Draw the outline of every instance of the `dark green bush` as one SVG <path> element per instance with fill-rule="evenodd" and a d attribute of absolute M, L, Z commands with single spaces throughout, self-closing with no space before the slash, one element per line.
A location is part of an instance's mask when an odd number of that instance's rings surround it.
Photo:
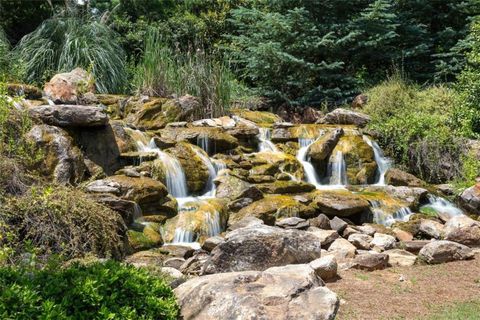
<path fill-rule="evenodd" d="M 24 195 L 17 197 L 0 197 L 0 254 L 3 249 L 4 254 L 2 263 L 16 263 L 26 251 L 43 260 L 52 255 L 58 255 L 65 260 L 83 256 L 89 253 L 103 257 L 113 257 L 120 258 L 124 255 L 125 226 L 121 216 L 117 213 L 91 199 L 81 191 L 65 187 L 31 187 Z"/>
<path fill-rule="evenodd" d="M 74 264 L 66 268 L 60 268 L 48 267 L 42 270 L 34 270 L 11 267 L 5 268 L 0 268 L 0 319 L 54 319 L 58 320 L 69 319 L 160 319 L 164 320 L 177 319 L 179 309 L 172 291 L 163 279 L 151 276 L 146 271 L 111 261 L 104 263 L 95 263 L 87 265 Z"/>

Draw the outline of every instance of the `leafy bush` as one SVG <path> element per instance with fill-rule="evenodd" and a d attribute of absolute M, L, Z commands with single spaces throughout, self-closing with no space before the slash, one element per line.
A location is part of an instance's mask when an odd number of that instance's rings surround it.
<path fill-rule="evenodd" d="M 424 89 L 409 83 L 397 74 L 381 84 L 367 91 L 370 100 L 364 111 L 371 115 L 372 119 L 370 128 L 378 132 L 381 139 L 381 143 L 389 154 L 410 171 L 428 181 L 436 183 L 451 180 L 461 175 L 461 160 L 465 142 L 460 126 L 455 121 L 454 112 L 456 100 L 455 93 L 450 89 L 440 86 L 429 87 Z"/>
<path fill-rule="evenodd" d="M 140 92 L 151 95 L 161 96 L 190 94 L 198 97 L 203 108 L 203 112 L 197 117 L 214 117 L 223 115 L 230 105 L 233 91 L 238 84 L 225 64 L 217 61 L 211 56 L 199 49 L 195 51 L 183 54 L 170 49 L 164 42 L 158 30 L 152 30 L 147 34 L 145 50 L 141 61 L 137 68 L 135 76 L 135 83 Z"/>
<path fill-rule="evenodd" d="M 145 271 L 111 261 L 104 263 L 95 263 L 88 265 L 74 264 L 67 268 L 47 268 L 43 270 L 20 269 L 11 267 L 7 268 L 0 268 L 0 318 L 5 319 L 141 319 L 160 319 L 164 320 L 177 319 L 178 309 L 173 292 L 163 279 L 151 276 Z"/>
<path fill-rule="evenodd" d="M 14 263 L 24 253 L 29 251 L 40 258 L 46 258 L 51 255 L 58 255 L 62 258 L 69 259 L 82 256 L 87 253 L 104 256 L 122 257 L 124 253 L 125 225 L 120 215 L 106 207 L 97 203 L 80 191 L 64 187 L 31 187 L 24 195 L 17 197 L 2 197 L 0 209 L 0 248 L 12 252 L 4 263 Z"/>
<path fill-rule="evenodd" d="M 59 17 L 46 20 L 33 32 L 22 39 L 16 49 L 19 56 L 25 63 L 26 81 L 43 83 L 55 73 L 61 71 L 70 71 L 77 67 L 81 67 L 91 70 L 95 78 L 97 90 L 102 93 L 111 92 L 120 92 L 125 87 L 127 79 L 126 62 L 125 54 L 121 46 L 117 43 L 115 33 L 105 25 L 92 19 L 77 17 Z"/>

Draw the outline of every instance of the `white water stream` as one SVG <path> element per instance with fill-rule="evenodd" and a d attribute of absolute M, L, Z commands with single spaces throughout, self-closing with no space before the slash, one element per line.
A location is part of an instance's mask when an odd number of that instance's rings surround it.
<path fill-rule="evenodd" d="M 258 138 L 260 143 L 259 144 L 259 152 L 279 152 L 278 148 L 275 146 L 271 140 L 271 132 L 269 128 L 264 128 L 260 127 L 259 130 L 260 134 L 259 132 Z"/>
<path fill-rule="evenodd" d="M 385 185 L 385 175 L 388 170 L 391 166 L 391 161 L 389 158 L 385 157 L 383 152 L 378 143 L 372 140 L 367 136 L 363 134 L 363 140 L 373 149 L 374 153 L 374 157 L 378 167 L 377 176 L 377 180 L 376 185 L 383 186 Z"/>

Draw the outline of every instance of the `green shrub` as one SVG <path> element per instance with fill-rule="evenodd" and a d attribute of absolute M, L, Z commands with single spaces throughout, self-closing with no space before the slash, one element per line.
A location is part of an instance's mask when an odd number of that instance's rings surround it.
<path fill-rule="evenodd" d="M 198 97 L 204 110 L 196 117 L 214 117 L 223 115 L 230 106 L 233 92 L 239 85 L 225 64 L 217 61 L 211 56 L 199 49 L 195 51 L 182 54 L 171 49 L 165 44 L 158 30 L 152 30 L 147 34 L 145 51 L 136 71 L 135 82 L 139 92 L 150 95 L 165 96 L 173 94 L 179 95 L 190 94 Z"/>
<path fill-rule="evenodd" d="M 428 181 L 435 183 L 451 180 L 461 175 L 461 159 L 465 142 L 461 128 L 455 120 L 454 111 L 456 96 L 453 90 L 440 86 L 435 86 L 422 89 L 418 86 L 409 83 L 397 74 L 381 84 L 367 91 L 369 102 L 365 108 L 365 112 L 372 116 L 370 128 L 378 132 L 381 138 L 381 143 L 389 154 L 410 171 Z"/>
<path fill-rule="evenodd" d="M 62 71 L 70 71 L 77 67 L 81 67 L 91 70 L 95 78 L 97 90 L 102 93 L 111 92 L 121 92 L 126 85 L 127 77 L 125 52 L 117 42 L 115 33 L 105 25 L 92 19 L 75 17 L 58 17 L 46 20 L 33 32 L 22 39 L 16 49 L 19 56 L 25 64 L 26 81 L 31 82 L 42 83 L 51 77 L 54 73 Z"/>
<path fill-rule="evenodd" d="M 26 251 L 43 260 L 54 254 L 66 259 L 81 257 L 88 253 L 104 257 L 109 256 L 119 258 L 124 255 L 125 225 L 120 215 L 108 208 L 96 202 L 80 191 L 66 187 L 31 187 L 24 195 L 17 197 L 0 197 L 0 248 L 12 253 L 5 257 L 3 263 L 15 263 Z"/>
<path fill-rule="evenodd" d="M 37 270 L 13 268 L 0 268 L 0 318 L 5 319 L 130 319 L 160 319 L 164 320 L 177 319 L 178 309 L 173 292 L 163 279 L 151 276 L 145 271 L 111 261 L 104 263 L 95 263 L 88 265 L 74 264 L 66 268 L 47 268 L 43 270 Z"/>

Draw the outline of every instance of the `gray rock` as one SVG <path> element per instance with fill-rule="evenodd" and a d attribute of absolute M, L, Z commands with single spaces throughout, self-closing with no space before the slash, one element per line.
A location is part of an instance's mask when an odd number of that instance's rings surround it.
<path fill-rule="evenodd" d="M 389 255 L 382 253 L 367 253 L 365 254 L 357 255 L 352 263 L 354 263 L 353 268 L 369 271 L 385 269 L 388 265 Z"/>
<path fill-rule="evenodd" d="M 463 191 L 459 197 L 458 196 L 458 201 L 461 207 L 466 211 L 473 214 L 480 215 L 480 183 L 477 183 L 477 184 Z"/>
<path fill-rule="evenodd" d="M 388 250 L 383 253 L 387 254 L 389 257 L 389 265 L 394 266 L 406 267 L 414 265 L 418 257 L 414 254 L 405 250 L 399 249 L 391 249 L 393 250 Z"/>
<path fill-rule="evenodd" d="M 308 220 L 310 225 L 310 226 L 320 228 L 318 229 L 323 229 L 327 230 L 331 229 L 330 225 L 330 221 L 326 215 L 322 214 L 321 214 L 316 217 Z"/>
<path fill-rule="evenodd" d="M 259 225 L 263 225 L 264 224 L 263 220 L 257 218 L 252 216 L 248 216 L 229 226 L 228 230 L 231 231 L 233 231 L 237 229 L 248 227 Z"/>
<path fill-rule="evenodd" d="M 310 266 L 321 279 L 325 281 L 331 280 L 337 277 L 337 271 L 338 267 L 336 259 L 333 255 L 326 256 L 322 257 L 313 261 L 309 263 Z"/>
<path fill-rule="evenodd" d="M 336 259 L 340 261 L 344 260 L 348 258 L 354 258 L 356 253 L 356 247 L 353 245 L 347 240 L 342 238 L 338 238 L 332 243 L 328 249 L 328 252 L 330 252 L 335 255 Z"/>
<path fill-rule="evenodd" d="M 322 282 L 315 273 L 313 269 L 307 265 L 288 265 L 283 267 L 270 268 L 262 272 L 258 271 L 231 272 L 211 275 L 194 278 L 182 284 L 174 290 L 181 309 L 181 315 L 185 320 L 198 319 L 208 320 L 225 319 L 242 319 L 289 320 L 297 319 L 312 320 L 317 319 L 334 320 L 340 302 L 336 295 L 328 289 L 322 286 Z"/>
<path fill-rule="evenodd" d="M 321 242 L 319 238 L 312 233 L 295 230 L 289 230 L 263 225 L 254 225 L 248 227 L 237 229 L 227 234 L 224 242 L 218 245 L 211 253 L 211 258 L 205 271 L 207 273 L 252 270 L 263 270 L 275 266 L 290 264 L 296 264 L 307 263 L 321 256 Z"/>
<path fill-rule="evenodd" d="M 373 237 L 376 232 L 376 229 L 369 225 L 364 225 L 360 226 L 356 226 L 355 228 L 362 233 Z"/>
<path fill-rule="evenodd" d="M 314 230 L 310 229 L 307 231 L 313 234 L 320 239 L 321 245 L 324 248 L 340 237 L 340 236 L 335 230 L 331 230 L 313 229 Z"/>
<path fill-rule="evenodd" d="M 460 243 L 464 245 L 475 247 L 480 245 L 480 222 L 463 215 L 459 215 L 451 218 L 445 225 L 445 239 L 448 240 Z"/>
<path fill-rule="evenodd" d="M 433 220 L 421 219 L 419 225 L 418 224 L 419 231 L 428 236 L 432 238 L 439 239 L 443 236 L 444 232 L 444 228 L 442 224 Z"/>
<path fill-rule="evenodd" d="M 100 127 L 105 126 L 108 122 L 108 116 L 101 108 L 93 106 L 67 105 L 42 105 L 40 106 L 35 106 L 29 109 L 29 112 L 32 117 L 40 120 L 46 124 L 61 127 Z"/>
<path fill-rule="evenodd" d="M 429 243 L 422 248 L 419 253 L 419 258 L 426 262 L 430 264 L 435 264 L 459 260 L 464 260 L 473 258 L 474 253 L 471 249 L 464 245 L 455 242 L 444 240 L 440 240 L 438 241 L 433 241 Z"/>
<path fill-rule="evenodd" d="M 308 228 L 310 223 L 306 220 L 298 217 L 288 217 L 290 218 L 285 218 L 277 221 L 276 220 L 275 225 L 281 228 L 288 229 L 296 229 L 303 230 Z"/>
<path fill-rule="evenodd" d="M 169 276 L 174 279 L 178 279 L 183 277 L 184 275 L 178 270 L 174 268 L 170 267 L 163 267 L 159 270 L 163 273 Z"/>
<path fill-rule="evenodd" d="M 361 113 L 341 108 L 338 108 L 333 111 L 327 114 L 321 121 L 322 123 L 333 124 L 341 124 L 354 125 L 360 127 L 365 127 L 369 123 L 370 119 L 368 115 Z"/>
<path fill-rule="evenodd" d="M 374 239 L 370 236 L 365 234 L 354 233 L 356 234 L 352 234 L 348 237 L 348 241 L 352 243 L 357 249 L 369 250 L 372 247 L 371 242 Z"/>
<path fill-rule="evenodd" d="M 384 250 L 388 250 L 394 248 L 396 244 L 396 240 L 393 236 L 385 234 L 379 233 L 375 233 L 373 240 L 371 241 L 371 245 L 379 247 Z"/>
<path fill-rule="evenodd" d="M 334 217 L 334 218 L 330 220 L 330 225 L 331 229 L 336 231 L 339 233 L 341 233 L 347 228 L 348 224 L 343 220 L 337 217 Z"/>
<path fill-rule="evenodd" d="M 202 245 L 202 249 L 209 252 L 211 251 L 217 246 L 223 242 L 224 242 L 224 238 L 219 236 L 215 236 L 213 237 L 207 238 Z"/>
<path fill-rule="evenodd" d="M 430 240 L 414 240 L 410 241 L 404 241 L 400 242 L 399 247 L 404 249 L 409 252 L 416 254 L 418 254 L 418 253 L 423 247 L 431 242 Z"/>
<path fill-rule="evenodd" d="M 170 267 L 175 269 L 180 270 L 180 267 L 184 264 L 186 260 L 182 258 L 174 257 L 173 258 L 165 259 L 167 260 L 163 261 L 163 266 L 166 267 Z"/>

